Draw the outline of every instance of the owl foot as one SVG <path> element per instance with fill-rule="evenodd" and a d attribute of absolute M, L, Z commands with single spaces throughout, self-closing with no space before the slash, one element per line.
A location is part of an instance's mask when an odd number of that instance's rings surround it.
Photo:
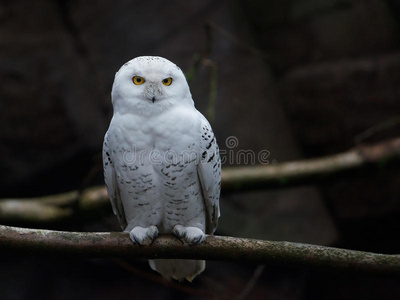
<path fill-rule="evenodd" d="M 143 246 L 147 245 L 151 245 L 155 239 L 158 235 L 158 230 L 156 226 L 152 226 L 146 227 L 137 226 L 132 229 L 129 234 L 131 239 L 133 243 L 138 244 Z"/>
<path fill-rule="evenodd" d="M 178 238 L 178 239 L 186 241 L 188 244 L 192 245 L 200 243 L 205 239 L 205 235 L 203 231 L 200 229 L 196 227 L 185 227 L 181 225 L 178 225 L 174 226 L 173 232 Z"/>

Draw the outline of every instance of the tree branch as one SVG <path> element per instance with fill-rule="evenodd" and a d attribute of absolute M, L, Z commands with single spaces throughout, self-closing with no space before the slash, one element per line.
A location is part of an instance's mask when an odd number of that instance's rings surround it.
<path fill-rule="evenodd" d="M 283 162 L 276 165 L 268 165 L 235 167 L 224 169 L 222 173 L 222 191 L 234 191 L 261 188 L 272 188 L 290 186 L 307 183 L 323 178 L 326 179 L 340 172 L 357 169 L 370 164 L 377 164 L 387 160 L 400 157 L 400 137 L 389 140 L 372 145 L 361 145 L 344 152 L 338 154 L 317 158 L 288 162 Z"/>
<path fill-rule="evenodd" d="M 327 179 L 342 171 L 356 169 L 369 164 L 378 164 L 389 159 L 400 157 L 400 138 L 393 139 L 372 145 L 359 146 L 344 152 L 326 157 L 288 162 L 283 162 L 276 165 L 246 166 L 224 168 L 222 172 L 222 192 L 244 191 L 253 189 L 285 187 L 301 184 L 312 183 L 323 178 Z M 86 189 L 80 194 L 76 191 L 62 194 L 26 199 L 0 199 L 0 222 L 8 224 L 38 224 L 60 222 L 64 222 L 83 215 L 87 221 L 88 216 L 100 216 L 111 209 L 105 186 Z"/>
<path fill-rule="evenodd" d="M 91 216 L 95 217 L 103 215 L 110 210 L 110 204 L 106 189 L 103 187 L 94 187 L 86 189 L 80 194 L 78 191 L 74 191 L 66 193 L 33 198 L 19 199 L 0 199 L 0 222 L 10 224 L 36 224 L 60 222 L 68 221 L 74 218 L 84 215 L 86 219 Z"/>
<path fill-rule="evenodd" d="M 389 255 L 303 244 L 286 242 L 277 242 L 240 238 L 216 236 L 207 236 L 204 242 L 198 245 L 190 246 L 182 243 L 172 235 L 160 235 L 151 246 L 139 246 L 132 243 L 127 233 L 111 232 L 86 233 L 30 229 L 4 226 L 0 226 L 0 249 L 18 250 L 24 253 L 52 255 L 64 255 L 80 257 L 139 258 L 172 258 L 218 260 L 292 267 L 337 271 L 343 271 L 390 275 L 400 275 L 400 255 Z"/>

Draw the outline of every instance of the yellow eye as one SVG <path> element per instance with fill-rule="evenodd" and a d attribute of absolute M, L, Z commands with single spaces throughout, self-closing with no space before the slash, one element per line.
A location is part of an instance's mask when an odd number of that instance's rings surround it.
<path fill-rule="evenodd" d="M 165 86 L 170 86 L 172 82 L 172 78 L 170 77 L 163 79 L 162 82 Z"/>
<path fill-rule="evenodd" d="M 143 78 L 139 76 L 134 76 L 133 79 L 132 78 L 134 84 L 136 85 L 140 85 L 144 83 L 145 82 L 144 78 Z"/>

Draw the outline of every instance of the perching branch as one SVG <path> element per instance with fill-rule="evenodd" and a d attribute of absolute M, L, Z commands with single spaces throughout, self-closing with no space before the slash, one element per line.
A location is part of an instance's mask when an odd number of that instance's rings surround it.
<path fill-rule="evenodd" d="M 276 165 L 246 166 L 224 168 L 222 172 L 222 192 L 240 191 L 263 188 L 286 187 L 298 184 L 311 183 L 323 178 L 327 179 L 342 171 L 356 169 L 369 164 L 378 164 L 389 159 L 400 157 L 400 137 L 373 145 L 360 146 L 338 154 L 319 158 L 289 162 L 283 162 Z M 82 194 L 75 192 L 28 199 L 0 199 L 0 222 L 10 224 L 33 223 L 40 224 L 67 221 L 80 216 L 85 216 L 85 220 L 90 215 L 96 216 L 104 214 L 110 207 L 109 200 L 105 187 L 95 187 L 84 190 Z"/>
<path fill-rule="evenodd" d="M 400 275 L 400 255 L 388 255 L 311 245 L 297 243 L 264 241 L 251 239 L 216 236 L 207 236 L 204 242 L 198 245 L 190 246 L 182 243 L 172 235 L 160 235 L 151 246 L 139 246 L 132 243 L 127 233 L 107 232 L 90 233 L 57 231 L 30 229 L 4 226 L 0 226 L 0 249 L 16 250 L 24 253 L 48 255 L 65 255 L 77 257 L 142 258 L 173 258 L 217 260 L 283 266 L 346 272 L 357 272 L 390 275 Z"/>

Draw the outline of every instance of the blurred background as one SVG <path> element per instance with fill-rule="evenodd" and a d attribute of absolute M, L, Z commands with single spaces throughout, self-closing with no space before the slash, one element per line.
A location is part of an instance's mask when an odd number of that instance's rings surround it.
<path fill-rule="evenodd" d="M 3 174 L 0 186 L 0 198 L 19 198 L 57 194 L 103 184 L 101 162 L 102 141 L 112 115 L 110 92 L 115 73 L 123 63 L 139 55 L 159 55 L 173 61 L 186 73 L 197 108 L 209 118 L 221 149 L 228 151 L 252 150 L 255 154 L 267 149 L 272 163 L 336 154 L 362 143 L 374 143 L 395 137 L 399 129 L 400 98 L 400 6 L 396 0 L 338 0 L 166 1 L 82 1 L 16 0 L 0 2 L 0 168 Z M 117 261 L 110 259 L 76 259 L 65 257 L 38 257 L 1 251 L 0 298 L 5 299 L 109 299 L 113 298 L 188 299 L 216 298 L 271 299 L 400 299 L 399 279 L 274 267 L 262 267 L 232 262 L 208 262 L 206 271 L 191 284 L 166 286 L 150 269 L 146 260 Z M 317 184 L 310 182 L 302 186 L 231 193 L 222 192 L 220 224 L 216 234 L 243 237 L 309 243 L 385 253 L 400 253 L 400 177 L 398 163 L 384 161 L 378 165 L 344 173 Z M 13 225 L 76 231 L 120 231 L 116 219 L 109 210 L 96 218 L 81 218 L 72 222 Z M 390 125 L 360 141 L 360 133 L 388 121 Z M 229 161 L 222 166 L 228 168 L 245 161 Z M 236 137 L 235 146 L 225 144 L 228 137 Z"/>

